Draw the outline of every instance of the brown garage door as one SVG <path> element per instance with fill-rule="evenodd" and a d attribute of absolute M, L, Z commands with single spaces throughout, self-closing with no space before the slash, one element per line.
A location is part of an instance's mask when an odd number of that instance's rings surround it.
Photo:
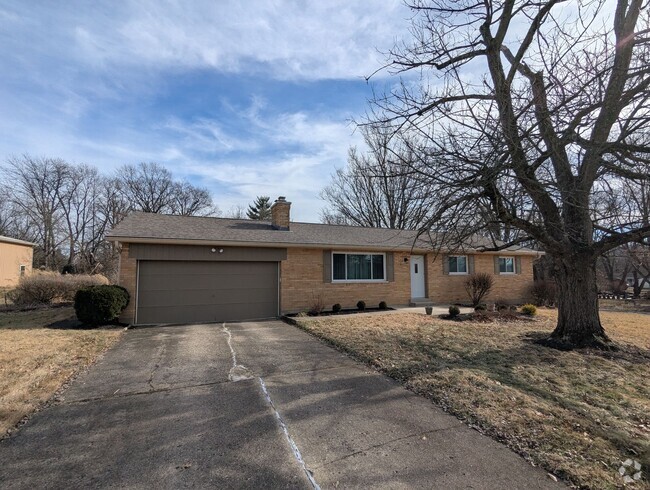
<path fill-rule="evenodd" d="M 160 323 L 188 323 L 233 321 L 274 317 L 278 315 L 278 262 L 229 262 L 139 261 L 139 268 L 137 311 L 137 324 Z"/>

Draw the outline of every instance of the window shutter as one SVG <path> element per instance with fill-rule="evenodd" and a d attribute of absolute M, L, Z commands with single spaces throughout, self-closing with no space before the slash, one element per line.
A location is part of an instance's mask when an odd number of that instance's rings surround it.
<path fill-rule="evenodd" d="M 494 272 L 497 276 L 498 275 L 500 274 L 499 263 L 499 256 L 495 255 L 494 258 Z"/>
<path fill-rule="evenodd" d="M 521 258 L 522 257 L 516 256 L 515 259 L 515 272 L 516 274 L 520 274 L 522 273 Z"/>
<path fill-rule="evenodd" d="M 473 274 L 474 272 L 474 256 L 472 255 L 468 256 L 467 255 L 468 267 L 468 274 Z"/>
<path fill-rule="evenodd" d="M 448 275 L 449 273 L 449 256 L 447 255 L 442 255 L 443 274 Z"/>
<path fill-rule="evenodd" d="M 387 252 L 385 256 L 386 256 L 386 280 L 390 282 L 394 282 L 394 254 L 391 252 Z"/>
<path fill-rule="evenodd" d="M 323 282 L 328 283 L 332 282 L 332 250 L 323 250 Z"/>

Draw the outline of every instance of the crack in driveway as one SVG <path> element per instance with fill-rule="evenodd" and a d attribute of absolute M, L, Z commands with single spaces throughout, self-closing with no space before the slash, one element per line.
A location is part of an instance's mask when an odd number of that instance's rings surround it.
<path fill-rule="evenodd" d="M 463 425 L 460 421 L 458 424 L 447 427 L 425 431 L 413 434 L 409 434 L 404 436 L 393 439 L 358 450 L 340 457 L 323 463 L 313 468 L 316 470 L 321 469 L 332 464 L 340 462 L 354 456 L 395 443 L 414 438 L 423 437 L 429 434 L 455 429 Z"/>
<path fill-rule="evenodd" d="M 156 389 L 153 383 L 153 379 L 157 370 L 158 370 L 163 357 L 165 353 L 167 347 L 165 342 L 163 342 L 156 356 L 156 360 L 147 382 L 152 390 L 149 391 L 155 391 Z"/>
<path fill-rule="evenodd" d="M 286 440 L 290 447 L 294 457 L 300 466 L 314 490 L 320 490 L 320 487 L 314 478 L 313 473 L 306 465 L 302 457 L 302 455 L 296 443 L 289 433 L 288 427 L 273 401 L 262 377 L 258 377 L 259 384 L 261 388 L 263 395 L 274 416 Z M 222 328 L 227 335 L 227 342 L 231 352 L 233 366 L 230 371 L 229 376 L 230 381 L 235 382 L 252 379 L 253 375 L 251 371 L 243 365 L 238 364 L 236 352 L 232 344 L 232 334 L 224 322 Z"/>

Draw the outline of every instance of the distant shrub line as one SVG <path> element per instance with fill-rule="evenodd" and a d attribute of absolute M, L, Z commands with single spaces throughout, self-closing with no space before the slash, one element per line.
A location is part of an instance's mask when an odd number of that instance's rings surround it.
<path fill-rule="evenodd" d="M 17 306 L 38 305 L 50 305 L 57 302 L 69 302 L 74 300 L 75 295 L 78 290 L 92 286 L 105 285 L 109 282 L 107 278 L 101 275 L 91 275 L 81 274 L 77 275 L 69 274 L 60 274 L 56 272 L 34 272 L 32 275 L 22 278 L 16 288 L 8 293 L 8 299 Z"/>

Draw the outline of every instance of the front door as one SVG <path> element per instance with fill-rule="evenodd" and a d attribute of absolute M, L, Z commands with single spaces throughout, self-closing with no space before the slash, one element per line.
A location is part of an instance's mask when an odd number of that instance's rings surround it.
<path fill-rule="evenodd" d="M 424 256 L 420 255 L 412 255 L 410 259 L 411 294 L 411 298 L 423 298 L 426 296 L 425 289 Z"/>

